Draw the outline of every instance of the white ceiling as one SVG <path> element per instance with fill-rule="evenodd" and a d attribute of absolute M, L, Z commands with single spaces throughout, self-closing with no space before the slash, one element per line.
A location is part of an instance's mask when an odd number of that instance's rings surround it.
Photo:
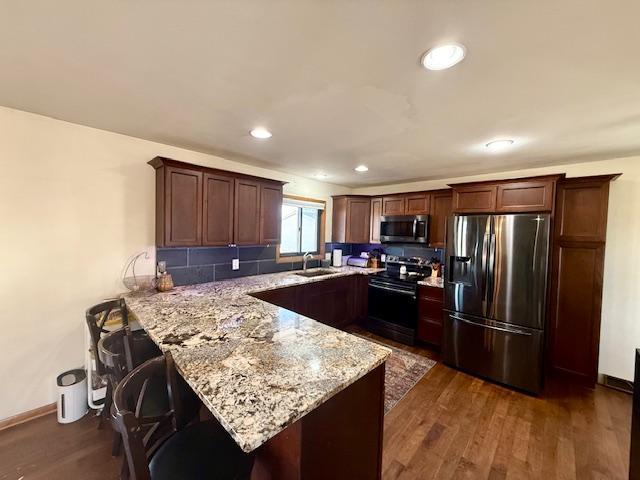
<path fill-rule="evenodd" d="M 640 154 L 640 2 L 636 0 L 432 0 L 358 1 L 248 0 L 230 1 L 122 0 L 30 1 L 0 0 L 0 104 L 81 124 L 202 151 L 306 176 L 323 170 L 332 176 L 326 181 L 353 186 L 445 177 Z M 457 41 L 467 46 L 467 59 L 448 71 L 424 71 L 418 63 L 422 52 L 443 41 Z M 491 156 L 482 145 L 498 137 L 515 138 L 517 147 L 507 153 Z M 263 142 L 250 137 L 247 130 L 261 124 L 273 131 L 273 138 Z M 365 175 L 352 171 L 361 162 L 371 167 Z"/>

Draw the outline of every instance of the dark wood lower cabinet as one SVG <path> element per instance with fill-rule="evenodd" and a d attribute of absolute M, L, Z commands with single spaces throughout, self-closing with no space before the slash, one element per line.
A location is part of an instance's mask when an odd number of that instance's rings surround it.
<path fill-rule="evenodd" d="M 256 460 L 251 480 L 353 480 L 358 479 L 377 480 L 381 479 L 384 417 L 384 381 L 385 365 L 383 364 L 340 392 L 270 440 L 256 451 Z"/>
<path fill-rule="evenodd" d="M 251 294 L 255 297 L 303 315 L 328 325 L 338 328 L 344 328 L 354 323 L 362 321 L 366 318 L 367 312 L 368 278 L 364 275 L 351 275 L 300 285 L 275 289 Z"/>
<path fill-rule="evenodd" d="M 420 286 L 418 292 L 419 299 L 418 310 L 419 314 L 417 336 L 418 340 L 425 342 L 440 348 L 442 341 L 442 332 L 444 293 L 444 289 L 435 287 L 424 286 Z"/>

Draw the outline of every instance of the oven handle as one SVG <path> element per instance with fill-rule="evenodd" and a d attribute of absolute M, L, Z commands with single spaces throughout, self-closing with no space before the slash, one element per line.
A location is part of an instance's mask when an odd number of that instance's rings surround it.
<path fill-rule="evenodd" d="M 396 293 L 407 296 L 411 296 L 412 299 L 416 299 L 415 293 L 406 291 L 394 289 L 392 288 L 374 284 L 369 283 L 369 287 L 388 291 L 395 293 Z"/>
<path fill-rule="evenodd" d="M 503 332 L 516 334 L 526 336 L 532 336 L 532 333 L 528 332 L 518 329 L 511 329 L 498 327 L 485 324 L 481 324 L 470 321 L 455 315 L 449 315 L 451 318 L 473 326 L 478 326 L 482 328 L 486 328 Z"/>

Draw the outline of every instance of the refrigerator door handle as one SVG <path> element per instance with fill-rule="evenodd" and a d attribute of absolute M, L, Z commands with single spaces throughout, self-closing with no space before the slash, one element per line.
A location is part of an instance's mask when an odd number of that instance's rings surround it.
<path fill-rule="evenodd" d="M 482 254 L 481 261 L 481 271 L 483 272 L 482 281 L 482 291 L 481 289 L 482 300 L 483 314 L 487 316 L 487 284 L 488 282 L 487 277 L 488 253 L 490 241 L 490 234 L 485 234 L 483 238 Z"/>
<path fill-rule="evenodd" d="M 486 316 L 491 318 L 494 315 L 493 310 L 493 302 L 495 283 L 495 272 L 496 250 L 496 237 L 495 233 L 491 233 L 489 241 L 489 250 L 487 272 L 487 281 L 488 285 L 486 291 L 487 305 Z"/>
<path fill-rule="evenodd" d="M 463 318 L 456 315 L 450 315 L 450 318 L 457 320 L 470 325 L 477 326 L 503 332 L 521 335 L 526 336 L 532 336 L 532 333 L 525 331 L 517 329 L 511 329 L 494 326 L 473 322 Z"/>

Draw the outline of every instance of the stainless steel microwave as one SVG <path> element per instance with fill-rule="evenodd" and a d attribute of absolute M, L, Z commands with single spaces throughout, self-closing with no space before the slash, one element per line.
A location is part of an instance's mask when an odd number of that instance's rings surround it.
<path fill-rule="evenodd" d="M 429 215 L 402 215 L 400 216 L 382 216 L 380 219 L 380 239 L 381 243 L 417 243 L 424 244 L 428 243 L 428 233 Z"/>

